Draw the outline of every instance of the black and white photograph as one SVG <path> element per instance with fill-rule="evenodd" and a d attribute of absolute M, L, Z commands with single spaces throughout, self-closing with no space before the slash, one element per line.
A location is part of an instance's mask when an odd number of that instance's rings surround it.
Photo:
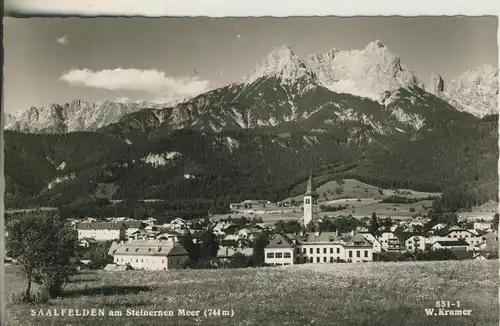
<path fill-rule="evenodd" d="M 499 302 L 498 57 L 497 16 L 373 16 L 354 17 L 321 16 L 287 17 L 93 17 L 3 17 L 3 97 L 2 102 L 4 197 L 4 300 L 6 325 L 376 325 L 499 325 Z"/>

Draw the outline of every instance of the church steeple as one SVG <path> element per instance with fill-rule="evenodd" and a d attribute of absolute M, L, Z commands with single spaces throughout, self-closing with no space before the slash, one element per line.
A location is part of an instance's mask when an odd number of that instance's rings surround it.
<path fill-rule="evenodd" d="M 307 185 L 306 191 L 304 195 L 305 196 L 318 197 L 318 195 L 314 187 L 313 188 L 312 174 L 312 170 L 310 173 L 309 179 Z"/>
<path fill-rule="evenodd" d="M 312 177 L 312 173 L 311 171 L 309 178 L 307 186 L 306 192 L 303 197 L 303 210 L 304 214 L 303 218 L 304 226 L 308 226 L 311 221 L 312 223 L 313 217 L 313 207 L 314 201 L 318 196 L 317 192 L 316 191 L 313 186 Z"/>

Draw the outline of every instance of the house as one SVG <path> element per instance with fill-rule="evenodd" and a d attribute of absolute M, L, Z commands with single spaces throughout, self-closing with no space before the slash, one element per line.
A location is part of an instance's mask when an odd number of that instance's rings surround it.
<path fill-rule="evenodd" d="M 151 217 L 148 218 L 141 221 L 144 223 L 150 225 L 152 225 L 156 224 L 157 220 Z"/>
<path fill-rule="evenodd" d="M 265 249 L 265 264 L 274 265 L 293 265 L 295 256 L 295 250 L 293 242 L 286 236 L 281 234 L 277 234 L 270 242 Z"/>
<path fill-rule="evenodd" d="M 125 242 L 124 241 L 116 242 L 118 241 L 113 241 L 111 244 L 109 249 L 108 250 L 108 256 L 113 256 L 114 251 L 121 245 Z"/>
<path fill-rule="evenodd" d="M 238 235 L 229 234 L 221 239 L 220 242 L 220 243 L 222 246 L 226 246 L 237 247 L 237 243 L 239 239 Z"/>
<path fill-rule="evenodd" d="M 269 205 L 272 204 L 270 201 L 266 200 L 246 200 L 240 203 L 245 208 L 264 208 Z"/>
<path fill-rule="evenodd" d="M 409 251 L 424 251 L 426 242 L 425 241 L 425 237 L 422 235 L 415 234 L 411 234 L 407 236 L 406 236 L 404 240 L 404 245 L 406 250 Z"/>
<path fill-rule="evenodd" d="M 412 221 L 407 224 L 407 229 L 411 232 L 419 231 L 424 229 L 424 223 L 423 223 L 419 221 Z"/>
<path fill-rule="evenodd" d="M 476 230 L 470 230 L 456 226 L 452 226 L 454 227 L 444 228 L 440 230 L 435 235 L 441 239 L 439 240 L 456 240 L 463 239 L 467 242 L 472 246 L 478 246 L 482 241 L 482 239 Z"/>
<path fill-rule="evenodd" d="M 473 225 L 473 229 L 476 230 L 483 230 L 485 231 L 491 228 L 492 224 L 491 223 L 483 222 L 475 222 Z"/>
<path fill-rule="evenodd" d="M 170 228 L 174 230 L 181 230 L 187 228 L 188 224 L 184 219 L 178 217 L 176 218 L 170 222 Z"/>
<path fill-rule="evenodd" d="M 88 248 L 92 246 L 93 246 L 97 245 L 98 241 L 93 238 L 84 238 L 80 240 L 79 239 L 78 245 L 79 247 Z"/>
<path fill-rule="evenodd" d="M 229 205 L 230 211 L 233 211 L 238 210 L 244 207 L 243 206 L 241 203 L 230 203 Z"/>
<path fill-rule="evenodd" d="M 358 234 L 362 235 L 366 239 L 373 245 L 373 253 L 378 253 L 382 251 L 381 243 L 370 233 L 368 232 L 359 232 Z"/>
<path fill-rule="evenodd" d="M 89 223 L 81 223 L 77 226 L 78 238 L 80 240 L 86 238 L 92 238 L 98 241 L 119 240 L 126 238 L 126 232 L 124 223 L 122 222 L 117 223 L 113 222 L 91 222 Z"/>
<path fill-rule="evenodd" d="M 235 224 L 230 224 L 222 230 L 222 234 L 231 235 L 236 235 L 239 230 L 239 226 Z"/>
<path fill-rule="evenodd" d="M 444 223 L 439 223 L 435 225 L 430 229 L 436 231 L 437 231 L 442 229 L 448 226 Z"/>
<path fill-rule="evenodd" d="M 345 254 L 345 260 L 350 262 L 373 261 L 373 244 L 369 241 L 361 234 L 355 234 L 347 243 L 343 245 L 344 250 Z"/>
<path fill-rule="evenodd" d="M 128 240 L 137 240 L 152 239 L 156 239 L 159 234 L 159 232 L 158 231 L 154 232 L 153 231 L 141 230 L 141 229 L 137 231 L 128 236 Z"/>
<path fill-rule="evenodd" d="M 188 253 L 182 245 L 163 240 L 136 240 L 123 243 L 113 252 L 114 263 L 118 265 L 130 265 L 133 269 L 152 270 L 181 269 L 188 260 Z"/>
<path fill-rule="evenodd" d="M 434 243 L 431 247 L 431 250 L 440 250 L 444 249 L 457 250 L 465 250 L 467 251 L 472 249 L 470 244 L 461 238 L 460 240 L 448 240 L 438 241 Z"/>
<path fill-rule="evenodd" d="M 301 233 L 297 235 L 289 234 L 288 235 L 280 234 L 276 235 L 265 249 L 265 263 L 272 265 L 284 265 L 306 263 L 332 263 L 340 261 L 359 262 L 373 260 L 373 244 L 361 234 L 356 234 L 346 241 L 343 241 L 337 232 L 315 232 L 313 233 Z"/>
<path fill-rule="evenodd" d="M 381 243 L 381 247 L 383 250 L 390 251 L 401 251 L 402 248 L 402 244 L 400 239 L 397 235 L 397 230 L 393 231 L 387 231 L 387 230 L 381 232 L 377 239 Z"/>
<path fill-rule="evenodd" d="M 177 232 L 171 231 L 167 231 L 169 232 L 166 232 L 158 234 L 157 239 L 162 240 L 168 240 L 175 243 L 175 242 L 179 242 L 179 241 L 181 237 L 182 239 L 183 235 Z"/>
<path fill-rule="evenodd" d="M 271 265 L 289 265 L 303 263 L 331 263 L 341 261 L 348 261 L 353 262 L 373 260 L 373 244 L 362 235 L 352 232 L 345 234 L 343 239 L 337 232 L 317 232 L 293 234 L 278 234 L 273 238 L 265 249 L 265 263 Z M 304 210 L 302 219 L 305 225 L 316 222 L 313 218 L 313 204 L 317 194 L 312 183 L 312 175 L 310 175 L 303 201 Z"/>
<path fill-rule="evenodd" d="M 254 230 L 258 232 L 261 232 L 265 230 L 269 229 L 269 226 L 263 223 L 256 223 L 254 226 Z"/>
<path fill-rule="evenodd" d="M 144 228 L 145 225 L 146 224 L 141 221 L 137 220 L 127 220 L 123 222 L 125 226 L 126 232 L 126 236 L 128 237 L 132 234 L 139 230 Z"/>
<path fill-rule="evenodd" d="M 251 240 L 256 237 L 255 236 L 259 234 L 259 232 L 246 228 L 244 228 L 238 231 L 238 238 L 241 239 L 246 239 Z"/>

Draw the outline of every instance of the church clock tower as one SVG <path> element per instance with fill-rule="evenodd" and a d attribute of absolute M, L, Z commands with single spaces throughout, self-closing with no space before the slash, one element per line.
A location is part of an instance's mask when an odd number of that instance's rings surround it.
<path fill-rule="evenodd" d="M 312 173 L 310 173 L 306 191 L 303 197 L 303 209 L 304 217 L 303 215 L 304 226 L 307 227 L 309 223 L 313 220 L 313 205 L 318 197 L 318 195 L 316 191 L 313 186 L 312 179 Z"/>

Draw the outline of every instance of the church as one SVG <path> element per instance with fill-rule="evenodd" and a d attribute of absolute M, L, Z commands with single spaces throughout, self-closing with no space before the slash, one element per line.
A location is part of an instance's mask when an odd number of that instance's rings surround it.
<path fill-rule="evenodd" d="M 266 247 L 264 260 L 267 265 L 280 266 L 307 263 L 324 263 L 347 262 L 368 262 L 373 261 L 373 244 L 361 234 L 355 234 L 351 233 L 349 237 L 345 238 L 340 237 L 338 232 L 320 232 L 316 224 L 315 232 L 301 232 L 297 234 L 277 234 Z M 306 191 L 303 196 L 303 215 L 302 220 L 304 227 L 308 227 L 311 223 L 315 224 L 317 219 L 315 219 L 313 207 L 319 197 L 313 185 L 313 179 L 311 173 L 306 187 Z"/>

